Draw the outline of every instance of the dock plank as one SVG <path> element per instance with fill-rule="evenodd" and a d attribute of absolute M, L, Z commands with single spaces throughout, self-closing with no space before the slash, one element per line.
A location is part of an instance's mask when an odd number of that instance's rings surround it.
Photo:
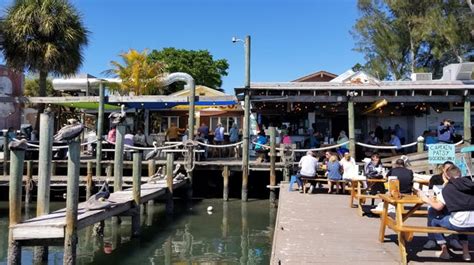
<path fill-rule="evenodd" d="M 18 240 L 49 239 L 64 238 L 64 230 L 66 225 L 65 221 L 66 209 L 64 208 L 51 213 L 27 220 L 17 225 L 13 226 L 13 239 Z M 84 201 L 78 205 L 78 230 L 98 222 L 127 211 L 133 207 L 133 193 L 131 188 L 127 190 L 111 193 L 109 201 L 114 203 L 110 208 L 97 210 L 86 210 Z M 141 185 L 141 203 L 145 203 L 166 193 L 166 180 L 161 180 L 156 183 L 146 183 Z M 174 180 L 173 190 L 185 185 L 186 181 L 182 180 L 178 181 Z"/>

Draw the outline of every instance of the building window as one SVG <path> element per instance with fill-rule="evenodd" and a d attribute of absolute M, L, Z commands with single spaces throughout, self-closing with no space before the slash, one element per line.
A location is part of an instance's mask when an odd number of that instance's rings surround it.
<path fill-rule="evenodd" d="M 217 124 L 221 123 L 225 130 L 224 132 L 228 134 L 231 128 L 234 123 L 237 123 L 237 124 L 240 129 L 240 124 L 238 124 L 238 119 L 237 117 L 211 117 L 210 120 L 210 128 L 212 132 L 214 132 L 217 126 Z"/>
<path fill-rule="evenodd" d="M 177 116 L 166 116 L 162 117 L 162 120 L 160 128 L 160 132 L 164 133 L 165 132 L 166 132 L 169 127 L 170 127 L 172 123 L 176 125 L 177 127 L 179 124 L 179 117 Z"/>

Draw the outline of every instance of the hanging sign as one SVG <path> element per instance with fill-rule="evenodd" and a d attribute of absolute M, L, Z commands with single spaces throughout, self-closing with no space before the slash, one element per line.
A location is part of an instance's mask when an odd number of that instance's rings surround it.
<path fill-rule="evenodd" d="M 447 161 L 450 161 L 455 162 L 456 158 L 455 157 L 455 145 L 453 144 L 430 144 L 432 145 L 428 145 L 428 162 L 431 164 L 442 164 Z"/>

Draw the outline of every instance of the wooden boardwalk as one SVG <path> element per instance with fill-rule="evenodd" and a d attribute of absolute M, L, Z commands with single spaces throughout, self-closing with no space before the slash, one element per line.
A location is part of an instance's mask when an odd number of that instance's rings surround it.
<path fill-rule="evenodd" d="M 49 239 L 58 239 L 62 245 L 65 232 L 66 223 L 65 219 L 66 209 L 62 209 L 49 214 L 27 220 L 13 227 L 13 239 L 17 241 L 25 241 L 24 245 L 31 243 L 38 244 L 40 240 Z M 83 203 L 78 204 L 78 229 L 80 229 L 114 216 L 123 214 L 132 209 L 133 205 L 133 193 L 131 188 L 127 190 L 111 193 L 109 201 L 114 203 L 113 206 L 107 209 L 95 210 L 86 210 Z M 141 185 L 141 204 L 165 194 L 167 185 L 166 180 L 162 180 L 155 183 L 149 183 Z M 176 189 L 186 184 L 186 180 L 181 180 L 173 182 L 173 189 Z M 28 242 L 30 241 L 37 241 L 35 242 Z"/>
<path fill-rule="evenodd" d="M 308 194 L 301 194 L 296 191 L 288 192 L 288 184 L 281 184 L 280 196 L 271 257 L 271 264 L 307 264 L 320 263 L 343 264 L 399 264 L 400 256 L 395 233 L 387 228 L 385 243 L 379 243 L 378 236 L 380 222 L 379 218 L 358 217 L 356 209 L 348 207 L 349 196 L 322 193 Z M 422 247 L 426 240 L 426 235 L 416 235 L 413 241 L 407 244 L 408 258 L 410 264 L 448 264 L 435 257 L 435 250 L 424 250 Z M 426 225 L 426 217 L 412 218 L 408 220 L 410 224 Z M 454 251 L 455 257 L 447 263 L 462 263 L 461 251 Z M 471 250 L 474 245 L 471 238 Z"/>

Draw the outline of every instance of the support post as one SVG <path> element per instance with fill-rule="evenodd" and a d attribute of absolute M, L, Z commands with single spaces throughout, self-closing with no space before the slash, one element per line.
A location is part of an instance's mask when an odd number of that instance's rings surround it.
<path fill-rule="evenodd" d="M 109 162 L 108 164 L 107 162 L 106 173 L 106 178 L 110 179 L 111 177 L 112 179 L 113 171 L 113 164 Z"/>
<path fill-rule="evenodd" d="M 424 140 L 423 136 L 419 136 L 417 139 L 417 153 L 423 153 L 424 151 Z"/>
<path fill-rule="evenodd" d="M 229 166 L 225 165 L 227 166 L 224 166 L 222 174 L 223 178 L 223 199 L 224 201 L 228 201 L 229 197 L 228 198 L 229 192 L 229 174 L 230 176 Z"/>
<path fill-rule="evenodd" d="M 91 197 L 92 193 L 93 185 L 93 165 L 92 161 L 88 161 L 87 163 L 87 167 L 86 184 L 86 200 L 87 200 Z"/>
<path fill-rule="evenodd" d="M 51 176 L 55 176 L 57 172 L 57 162 L 53 161 L 51 161 Z"/>
<path fill-rule="evenodd" d="M 27 170 L 26 171 L 26 175 L 25 194 L 25 209 L 28 209 L 31 202 L 31 194 L 33 187 L 33 165 L 32 160 L 27 160 L 26 163 Z"/>
<path fill-rule="evenodd" d="M 134 208 L 134 213 L 132 216 L 132 237 L 138 237 L 140 234 L 140 208 L 141 202 L 140 204 L 141 196 L 141 176 L 142 156 L 142 152 L 133 152 L 133 190 Z"/>
<path fill-rule="evenodd" d="M 463 128 L 464 134 L 464 145 L 466 146 L 470 146 L 472 141 L 471 137 L 471 105 L 469 93 L 468 91 L 467 94 L 464 98 L 464 118 L 463 122 L 464 122 Z M 471 153 L 465 153 L 464 156 L 469 171 L 467 172 L 472 172 L 472 162 Z"/>
<path fill-rule="evenodd" d="M 168 214 L 172 214 L 174 210 L 173 193 L 173 172 L 174 154 L 170 152 L 166 154 L 167 159 L 166 164 L 166 178 L 167 182 L 166 199 L 166 213 Z"/>
<path fill-rule="evenodd" d="M 39 154 L 38 161 L 38 177 L 37 200 L 37 206 L 36 215 L 39 216 L 49 214 L 50 210 L 50 185 L 51 175 L 55 174 L 57 164 L 52 162 L 53 130 L 54 132 L 54 119 L 52 113 L 42 113 L 40 116 Z M 36 246 L 34 249 L 34 264 L 41 264 L 48 261 L 48 246 Z"/>
<path fill-rule="evenodd" d="M 243 203 L 241 206 L 241 251 L 240 264 L 247 264 L 248 260 L 249 242 L 249 236 L 248 221 L 247 204 Z"/>
<path fill-rule="evenodd" d="M 354 112 L 354 102 L 352 97 L 349 97 L 348 104 L 348 126 L 349 146 L 349 150 L 351 157 L 355 157 L 356 152 L 355 147 L 356 149 L 355 142 L 355 130 L 354 126 L 355 121 Z"/>
<path fill-rule="evenodd" d="M 120 124 L 116 128 L 116 140 L 115 144 L 114 165 L 114 192 L 123 190 L 122 189 L 123 169 L 124 143 L 123 141 L 125 133 L 125 126 Z"/>
<path fill-rule="evenodd" d="M 3 129 L 2 131 L 4 136 L 4 142 L 3 149 L 4 153 L 3 162 L 3 168 L 2 166 L 3 174 L 4 178 L 6 178 L 8 174 L 7 173 L 7 158 L 6 154 L 7 150 L 9 137 L 8 136 L 8 131 L 7 129 Z"/>
<path fill-rule="evenodd" d="M 245 203 L 248 199 L 248 188 L 249 166 L 249 137 L 250 115 L 250 77 L 251 79 L 250 73 L 251 43 L 251 38 L 247 35 L 245 39 L 244 48 L 245 46 L 245 85 L 244 108 L 243 138 L 243 142 L 242 159 L 243 157 L 242 166 L 242 187 L 241 198 Z"/>
<path fill-rule="evenodd" d="M 276 135 L 276 131 L 275 127 L 271 126 L 273 127 L 269 127 L 270 141 L 270 194 L 269 199 L 270 197 L 270 203 L 272 206 L 276 206 L 276 189 L 273 187 L 276 186 Z"/>
<path fill-rule="evenodd" d="M 66 214 L 66 223 L 64 243 L 64 251 L 63 264 L 76 264 L 76 255 L 78 239 L 77 234 L 77 225 L 78 209 L 79 193 L 80 147 L 79 142 L 73 140 L 69 145 L 67 176 L 68 180 L 67 185 Z"/>
<path fill-rule="evenodd" d="M 13 233 L 11 228 L 15 225 L 21 221 L 21 212 L 22 186 L 23 168 L 25 151 L 21 150 L 17 151 L 11 151 L 10 175 L 9 196 L 9 239 L 8 260 L 8 264 L 12 265 L 21 264 L 21 246 L 18 242 L 13 239 Z"/>
<path fill-rule="evenodd" d="M 148 176 L 150 177 L 155 174 L 156 170 L 155 163 L 154 159 L 152 159 L 148 161 Z"/>
<path fill-rule="evenodd" d="M 96 176 L 98 179 L 101 175 L 102 163 L 101 164 L 102 158 L 102 140 L 104 121 L 104 105 L 105 97 L 104 88 L 104 84 L 101 82 L 99 86 L 99 105 L 97 122 L 97 126 L 96 139 L 98 140 L 96 146 Z"/>

